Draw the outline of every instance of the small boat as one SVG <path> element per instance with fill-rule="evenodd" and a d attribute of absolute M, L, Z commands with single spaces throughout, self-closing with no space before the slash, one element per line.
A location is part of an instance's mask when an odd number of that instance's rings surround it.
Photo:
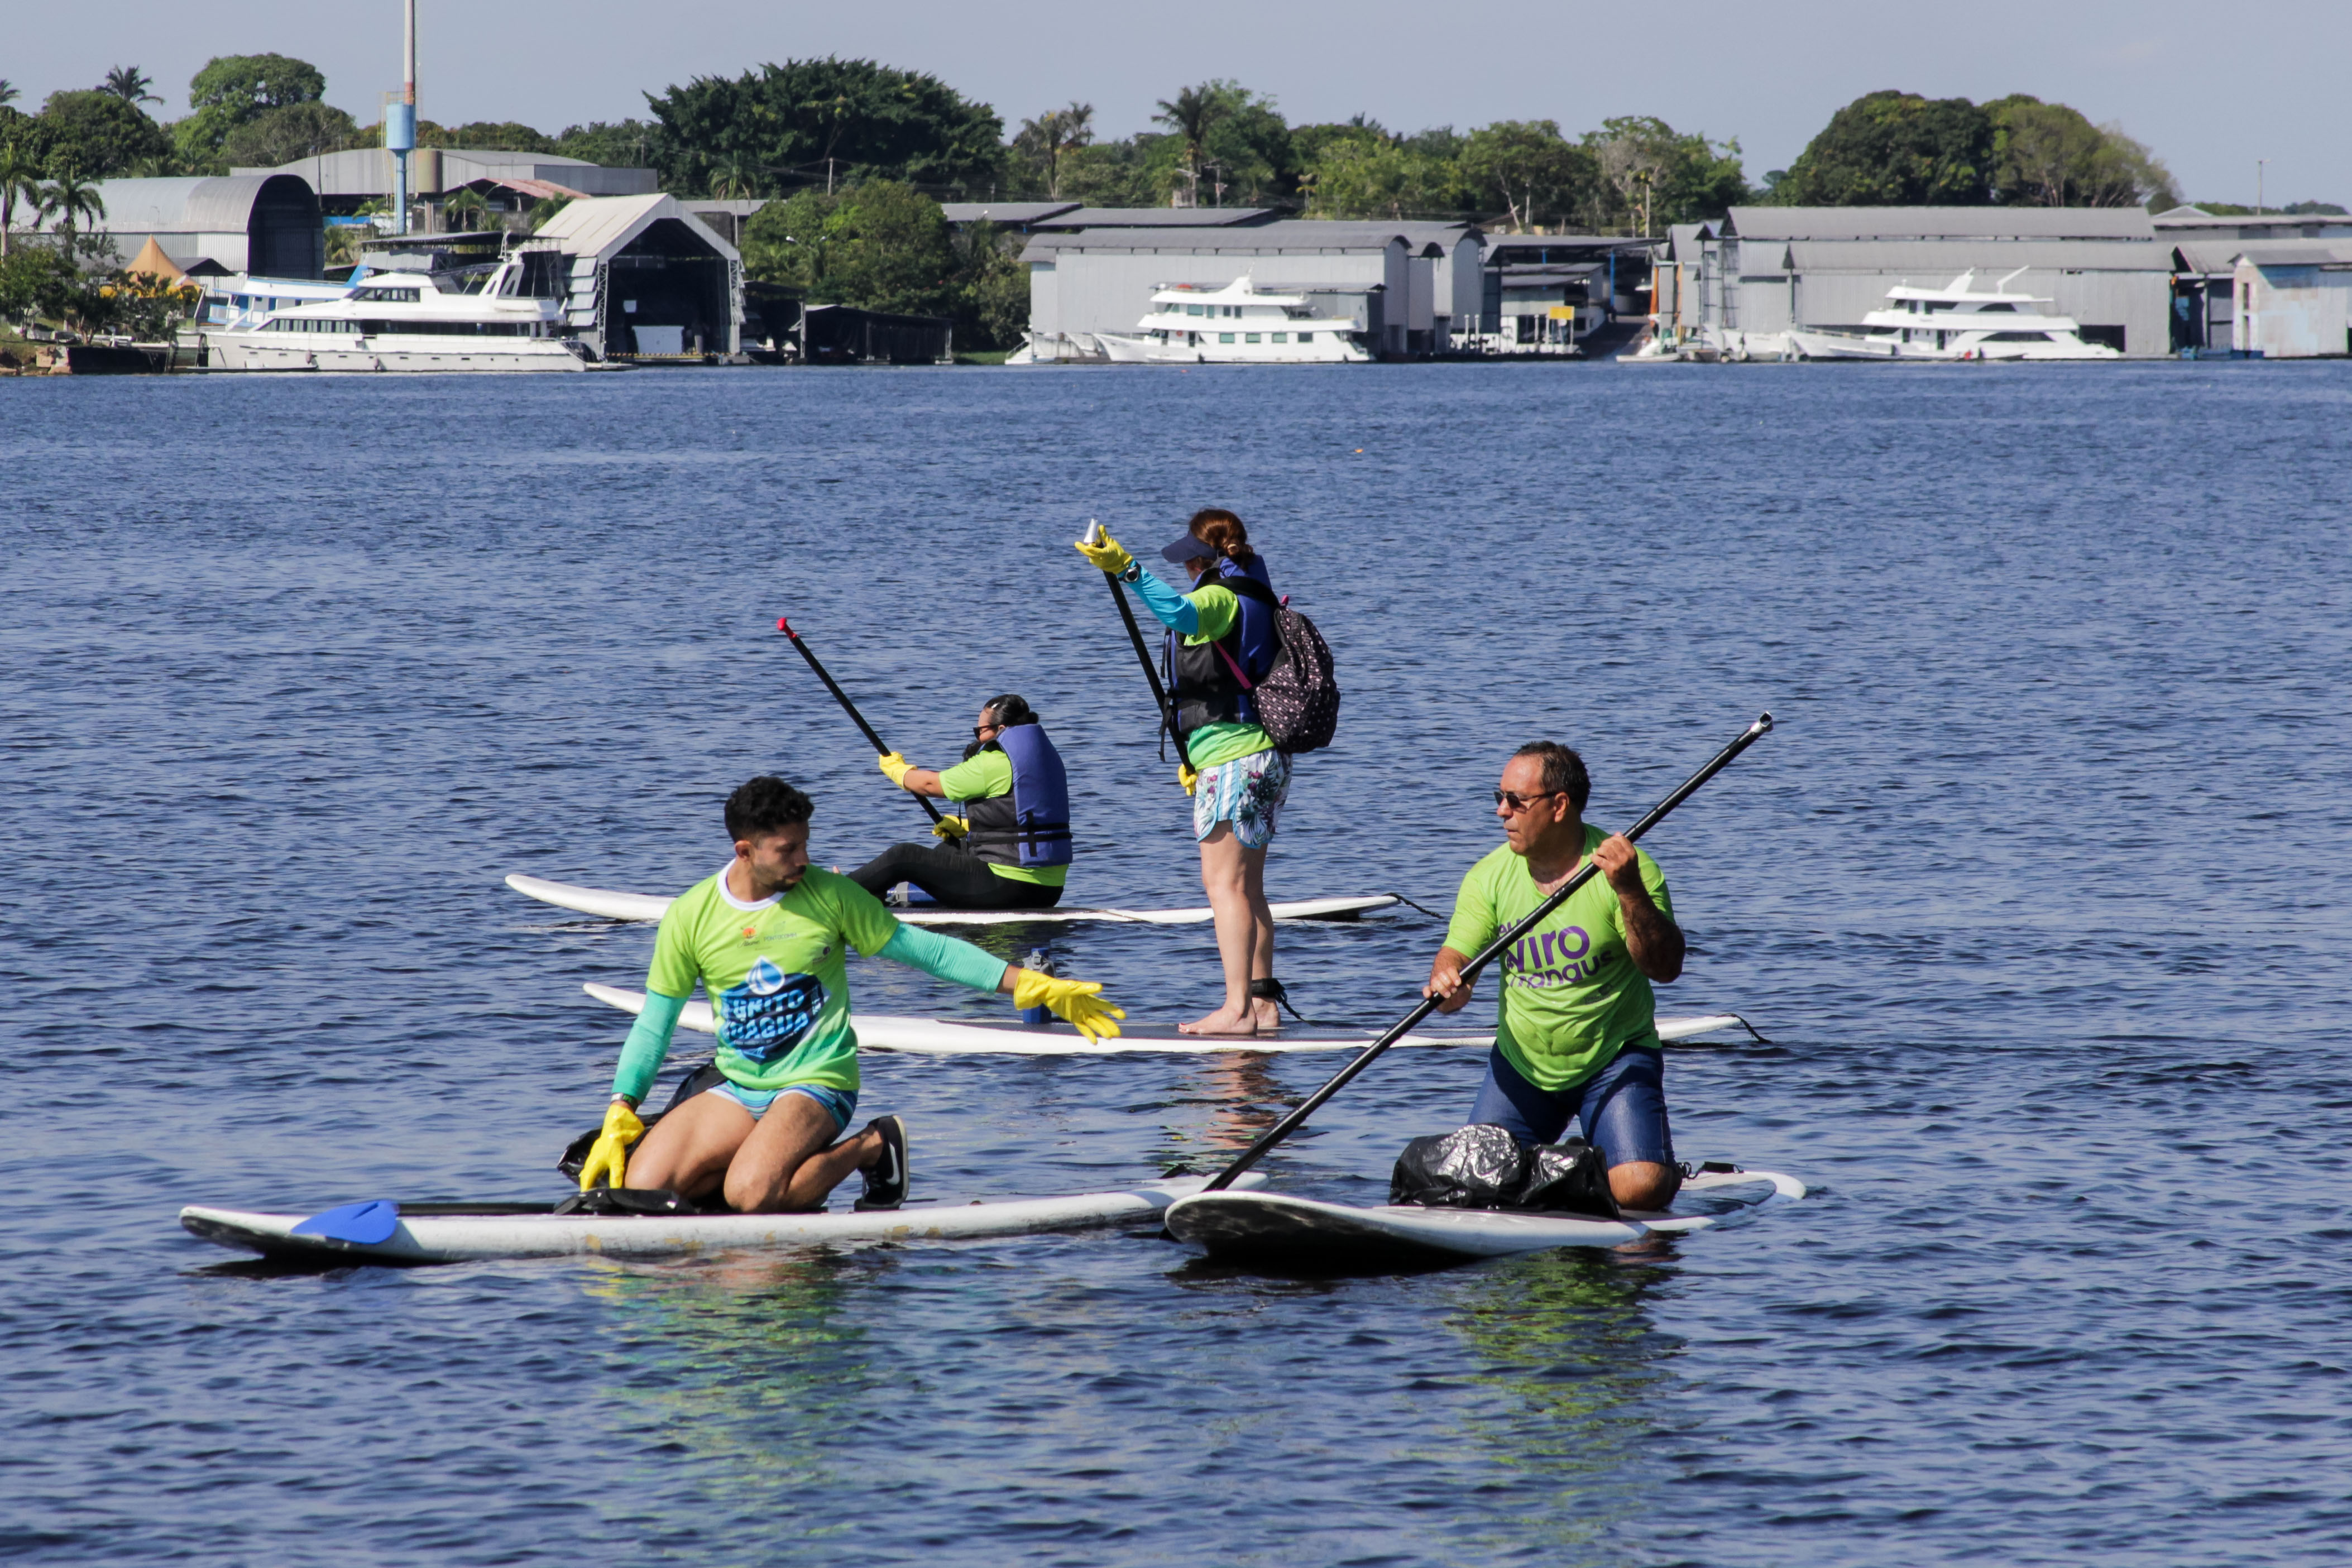
<path fill-rule="evenodd" d="M 1686 1179 L 1668 1212 L 1630 1211 L 1616 1221 L 1586 1215 L 1388 1205 L 1360 1207 L 1236 1187 L 1180 1198 L 1166 1213 L 1166 1228 L 1180 1240 L 1201 1247 L 1215 1260 L 1308 1270 L 1340 1270 L 1443 1264 L 1567 1247 L 1614 1247 L 1657 1235 L 1685 1233 L 1716 1226 L 1737 1213 L 1780 1197 L 1801 1198 L 1808 1189 L 1794 1176 L 1715 1165 Z"/>
<path fill-rule="evenodd" d="M 1290 1024 L 1276 1034 L 1239 1037 L 1188 1035 L 1169 1025 L 1129 1023 L 1114 1039 L 1092 1040 L 1059 1020 L 1038 1025 L 1008 1020 L 969 1020 L 856 1014 L 851 1020 L 861 1048 L 933 1055 L 1009 1054 L 1035 1056 L 1159 1053 L 1279 1052 L 1361 1051 L 1377 1038 L 1376 1031 Z M 1658 1018 L 1655 1026 L 1662 1041 L 1670 1043 L 1741 1030 L 1756 1032 L 1740 1016 L 1728 1014 Z M 1490 1048 L 1496 1039 L 1492 1029 L 1446 1030 L 1418 1030 L 1396 1042 L 1402 1046 Z M 594 999 L 633 1015 L 641 1013 L 646 1002 L 643 992 L 588 982 L 582 988 Z M 716 1022 L 708 1000 L 688 1000 L 679 1017 L 680 1028 L 715 1035 Z"/>
<path fill-rule="evenodd" d="M 958 1240 L 1086 1229 L 1156 1218 L 1181 1197 L 1202 1190 L 1207 1177 L 1192 1176 L 1144 1182 L 1123 1189 L 1055 1197 L 910 1205 L 895 1210 L 773 1214 L 698 1213 L 559 1215 L 551 1203 L 357 1203 L 310 1216 L 190 1206 L 179 1212 L 183 1227 L 202 1239 L 275 1259 L 331 1264 L 375 1263 L 414 1265 L 488 1260 L 584 1256 L 655 1259 L 747 1250 Z"/>
<path fill-rule="evenodd" d="M 892 906 L 892 913 L 904 923 L 926 926 L 1098 922 L 1117 924 L 1189 925 L 1211 923 L 1214 915 L 1209 907 L 1132 910 L 1097 906 L 1058 906 L 1041 909 L 971 910 L 941 908 L 929 903 Z M 672 901 L 670 897 L 572 885 L 515 873 L 504 879 L 510 888 L 540 902 L 609 919 L 656 922 Z M 1363 894 L 1276 902 L 1269 905 L 1277 922 L 1306 920 L 1346 920 L 1402 903 L 1395 894 Z"/>
<path fill-rule="evenodd" d="M 1362 343 L 1360 328 L 1352 317 L 1317 316 L 1309 294 L 1260 291 L 1247 274 L 1221 287 L 1179 283 L 1155 290 L 1136 335 L 1097 333 L 1094 338 L 1113 363 L 1321 363 L 1366 362 L 1372 357 Z"/>
<path fill-rule="evenodd" d="M 1974 361 L 2108 361 L 2123 357 L 2114 347 L 2083 340 L 2079 322 L 2069 317 L 2042 314 L 2037 308 L 2053 300 L 2005 289 L 2026 268 L 2019 268 L 1988 289 L 1972 288 L 1974 270 L 1965 271 L 1942 289 L 1899 285 L 1888 291 L 1889 308 L 1870 311 L 1864 318 L 1864 333 L 1791 329 L 1787 335 L 1793 358 L 1811 360 Z"/>
<path fill-rule="evenodd" d="M 584 371 L 589 365 L 586 345 L 568 334 L 561 299 L 523 297 L 527 252 L 514 252 L 498 261 L 448 269 L 375 271 L 339 298 L 288 303 L 246 322 L 203 333 L 212 365 L 234 371 Z"/>

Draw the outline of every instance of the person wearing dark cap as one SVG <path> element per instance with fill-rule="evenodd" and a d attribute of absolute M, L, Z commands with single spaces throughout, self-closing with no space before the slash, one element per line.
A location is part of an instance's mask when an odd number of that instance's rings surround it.
<path fill-rule="evenodd" d="M 1107 532 L 1076 547 L 1090 563 L 1131 585 L 1168 632 L 1165 659 L 1180 750 L 1180 781 L 1193 798 L 1193 831 L 1200 849 L 1203 885 L 1213 911 L 1224 982 L 1224 1003 L 1207 1016 L 1179 1027 L 1188 1033 L 1249 1036 L 1277 1029 L 1282 988 L 1273 973 L 1274 924 L 1264 889 L 1264 864 L 1290 781 L 1293 762 L 1258 723 L 1251 692 L 1271 670 L 1280 651 L 1276 596 L 1263 558 L 1251 549 L 1244 522 L 1231 511 L 1214 507 L 1195 513 L 1183 535 L 1162 549 L 1163 558 L 1186 569 L 1195 586 L 1181 593 L 1146 572 Z"/>
<path fill-rule="evenodd" d="M 964 816 L 947 816 L 932 830 L 941 845 L 896 844 L 847 875 L 878 898 L 901 881 L 920 889 L 940 906 L 967 910 L 1048 909 L 1061 899 L 1073 857 L 1067 779 L 1063 761 L 1025 698 L 1010 693 L 992 697 L 979 711 L 964 762 L 940 771 L 914 767 L 895 751 L 877 758 L 881 770 L 907 792 L 964 803 Z"/>

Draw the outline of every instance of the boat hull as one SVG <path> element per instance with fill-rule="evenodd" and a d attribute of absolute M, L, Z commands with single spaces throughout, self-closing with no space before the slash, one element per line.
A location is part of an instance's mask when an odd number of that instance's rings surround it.
<path fill-rule="evenodd" d="M 517 340 L 492 348 L 482 340 L 454 337 L 444 340 L 405 334 L 397 348 L 366 338 L 336 339 L 319 334 L 302 334 L 299 345 L 284 341 L 289 335 L 205 334 L 205 341 L 211 368 L 245 371 L 408 372 L 499 372 L 580 371 L 587 368 L 586 361 L 560 340 Z"/>

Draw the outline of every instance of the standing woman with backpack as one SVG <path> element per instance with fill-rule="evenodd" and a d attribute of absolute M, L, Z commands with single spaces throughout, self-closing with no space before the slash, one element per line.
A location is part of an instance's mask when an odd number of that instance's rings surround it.
<path fill-rule="evenodd" d="M 1196 513 L 1184 534 L 1160 553 L 1190 572 L 1195 587 L 1182 594 L 1150 575 L 1106 531 L 1076 547 L 1091 563 L 1131 586 L 1169 633 L 1165 660 L 1180 753 L 1179 780 L 1193 799 L 1193 826 L 1201 854 L 1202 880 L 1213 914 L 1225 990 L 1223 1006 L 1180 1030 L 1193 1034 L 1247 1037 L 1279 1028 L 1282 988 L 1273 975 L 1274 924 L 1264 889 L 1265 861 L 1291 778 L 1292 760 L 1260 723 L 1252 693 L 1282 652 L 1278 618 L 1281 606 L 1262 558 L 1250 549 L 1244 522 L 1231 511 L 1213 507 Z"/>

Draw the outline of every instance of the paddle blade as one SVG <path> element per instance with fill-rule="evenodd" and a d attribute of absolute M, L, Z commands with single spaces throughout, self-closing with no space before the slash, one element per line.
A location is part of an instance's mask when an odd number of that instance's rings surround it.
<path fill-rule="evenodd" d="M 334 1207 L 306 1218 L 289 1228 L 292 1235 L 313 1236 L 353 1244 L 372 1245 L 388 1241 L 399 1226 L 398 1204 L 388 1200 L 373 1200 Z"/>

